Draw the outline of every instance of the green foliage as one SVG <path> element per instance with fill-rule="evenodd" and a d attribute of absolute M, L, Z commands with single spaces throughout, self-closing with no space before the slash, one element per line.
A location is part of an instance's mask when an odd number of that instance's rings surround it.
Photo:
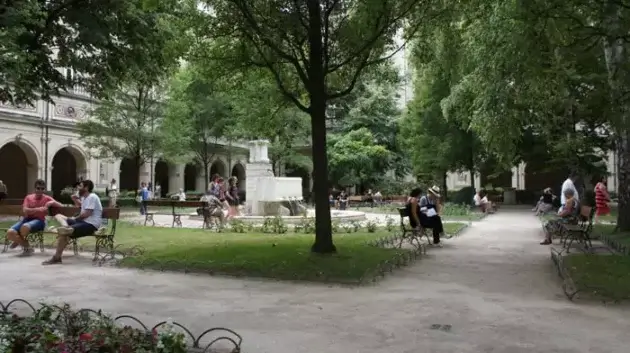
<path fill-rule="evenodd" d="M 171 39 L 178 37 L 172 30 L 173 26 L 164 27 L 163 23 L 171 23 L 178 18 L 179 4 L 173 1 L 162 1 L 151 7 L 144 7 L 144 0 L 84 1 L 63 0 L 59 1 L 36 1 L 19 0 L 3 3 L 0 19 L 0 39 L 4 46 L 0 58 L 0 102 L 31 103 L 40 97 L 47 100 L 63 91 L 71 91 L 74 85 L 85 86 L 96 98 L 106 95 L 119 84 L 120 80 L 141 68 L 148 78 L 160 76 L 164 67 L 170 65 L 172 58 L 162 55 L 164 50 L 170 51 L 176 48 L 168 44 Z M 73 74 L 67 76 L 65 70 L 70 70 Z"/>
<path fill-rule="evenodd" d="M 343 135 L 331 135 L 328 140 L 328 153 L 330 178 L 335 184 L 343 186 L 348 186 L 361 183 L 374 184 L 384 175 L 378 174 L 387 168 L 391 154 L 386 147 L 375 143 L 375 139 L 372 133 L 366 128 L 359 128 L 361 129 L 351 131 Z"/>
<path fill-rule="evenodd" d="M 163 152 L 168 159 L 175 160 L 192 161 L 204 170 L 205 186 L 210 182 L 209 172 L 210 166 L 218 150 L 219 141 L 226 133 L 231 124 L 230 108 L 226 100 L 226 95 L 221 85 L 222 81 L 210 75 L 209 71 L 192 65 L 188 65 L 180 70 L 178 74 L 172 79 L 166 105 L 166 114 L 161 128 L 169 133 L 163 137 Z"/>
<path fill-rule="evenodd" d="M 78 132 L 83 142 L 95 157 L 103 159 L 118 159 L 129 158 L 133 160 L 137 170 L 161 149 L 162 137 L 166 132 L 160 128 L 162 117 L 162 106 L 159 100 L 161 96 L 157 89 L 140 84 L 135 86 L 130 84 L 125 91 L 114 91 L 105 99 L 101 100 L 90 113 L 90 118 L 77 123 Z"/>

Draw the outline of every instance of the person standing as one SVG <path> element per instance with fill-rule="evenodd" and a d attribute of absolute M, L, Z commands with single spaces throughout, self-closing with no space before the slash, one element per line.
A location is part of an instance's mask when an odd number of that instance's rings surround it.
<path fill-rule="evenodd" d="M 238 180 L 237 177 L 234 176 L 228 179 L 228 187 L 225 196 L 228 202 L 229 210 L 228 217 L 238 216 L 238 212 L 239 198 L 238 192 L 239 192 L 237 184 Z"/>
<path fill-rule="evenodd" d="M 0 201 L 4 200 L 7 196 L 8 192 L 6 184 L 5 185 L 1 179 L 0 181 Z"/>
<path fill-rule="evenodd" d="M 117 200 L 118 194 L 118 186 L 116 180 L 117 179 L 112 179 L 108 188 L 108 192 L 107 195 L 109 199 L 109 207 L 116 207 Z"/>
<path fill-rule="evenodd" d="M 601 216 L 610 215 L 610 209 L 609 205 L 610 201 L 610 196 L 607 189 L 607 182 L 606 177 L 602 177 L 595 187 L 594 192 L 595 190 L 596 211 L 595 220 L 598 224 Z"/>
<path fill-rule="evenodd" d="M 577 172 L 572 171 L 567 179 L 563 183 L 561 189 L 561 206 L 557 213 L 561 213 L 566 203 L 567 199 L 565 195 L 567 190 L 572 190 L 572 198 L 579 202 L 579 195 L 577 190 L 574 184 L 577 178 Z"/>
<path fill-rule="evenodd" d="M 145 216 L 146 212 L 146 203 L 144 203 L 150 199 L 150 195 L 149 191 L 145 182 L 143 182 L 142 181 L 140 190 L 138 191 L 138 195 L 137 200 L 140 204 L 140 214 Z"/>

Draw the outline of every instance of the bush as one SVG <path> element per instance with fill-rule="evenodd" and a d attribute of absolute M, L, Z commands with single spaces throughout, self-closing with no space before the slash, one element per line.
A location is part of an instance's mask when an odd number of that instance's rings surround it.
<path fill-rule="evenodd" d="M 516 190 L 516 201 L 518 204 L 522 204 L 535 205 L 541 196 L 542 192 L 542 190 Z"/>
<path fill-rule="evenodd" d="M 186 352 L 185 335 L 175 332 L 171 323 L 166 324 L 163 331 L 159 333 L 155 329 L 151 332 L 117 325 L 111 317 L 86 311 L 73 312 L 67 304 L 61 308 L 43 305 L 42 309 L 27 317 L 21 317 L 7 313 L 0 313 L 0 352 L 24 353 L 29 352 L 86 352 L 163 352 L 182 353 Z"/>
<path fill-rule="evenodd" d="M 447 193 L 447 199 L 449 203 L 458 204 L 472 205 L 475 192 L 474 187 L 468 186 L 456 191 L 452 191 Z"/>

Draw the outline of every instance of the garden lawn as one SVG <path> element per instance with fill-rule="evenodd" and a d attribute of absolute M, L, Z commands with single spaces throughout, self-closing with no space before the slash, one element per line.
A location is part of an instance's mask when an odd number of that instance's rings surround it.
<path fill-rule="evenodd" d="M 114 242 L 124 249 L 140 246 L 145 250 L 143 255 L 124 259 L 120 265 L 127 267 L 138 267 L 165 270 L 182 270 L 239 276 L 264 277 L 286 280 L 297 280 L 356 283 L 367 273 L 376 269 L 382 263 L 395 257 L 398 253 L 410 251 L 410 249 L 394 249 L 371 246 L 366 243 L 374 239 L 391 235 L 387 230 L 380 228 L 371 234 L 364 229 L 354 233 L 337 233 L 333 235 L 338 253 L 333 255 L 317 255 L 309 252 L 314 239 L 314 234 L 293 233 L 291 228 L 287 234 L 268 234 L 260 232 L 242 233 L 220 233 L 199 229 L 179 228 L 145 227 L 119 222 Z M 453 234 L 467 225 L 463 223 L 450 223 L 445 225 L 446 234 Z M 88 237 L 80 240 L 81 247 L 86 251 L 92 251 L 95 239 Z M 13 222 L 1 222 L 0 227 L 9 225 Z"/>
<path fill-rule="evenodd" d="M 593 230 L 593 235 L 599 238 L 600 235 L 605 235 L 609 239 L 621 245 L 630 246 L 630 232 L 623 232 L 619 231 L 615 232 L 616 224 L 595 224 Z"/>
<path fill-rule="evenodd" d="M 610 299 L 617 300 L 625 300 L 630 299 L 630 257 L 619 255 L 596 255 L 577 254 L 568 256 L 564 259 L 566 266 L 577 289 L 584 293 L 597 296 L 604 296 Z"/>
<path fill-rule="evenodd" d="M 465 208 L 465 206 L 457 205 L 449 206 L 447 203 L 441 217 L 446 221 L 480 221 L 485 215 L 480 212 L 474 212 L 469 208 Z M 382 206 L 368 207 L 370 206 L 360 207 L 354 207 L 355 210 L 367 213 L 399 215 L 398 208 L 403 206 L 387 205 L 380 205 Z"/>

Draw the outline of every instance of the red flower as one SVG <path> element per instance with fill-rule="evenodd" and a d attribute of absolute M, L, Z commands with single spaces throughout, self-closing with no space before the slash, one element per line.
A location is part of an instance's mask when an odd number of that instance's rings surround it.
<path fill-rule="evenodd" d="M 94 338 L 93 337 L 91 333 L 84 333 L 80 335 L 79 338 L 82 341 L 90 341 Z"/>

